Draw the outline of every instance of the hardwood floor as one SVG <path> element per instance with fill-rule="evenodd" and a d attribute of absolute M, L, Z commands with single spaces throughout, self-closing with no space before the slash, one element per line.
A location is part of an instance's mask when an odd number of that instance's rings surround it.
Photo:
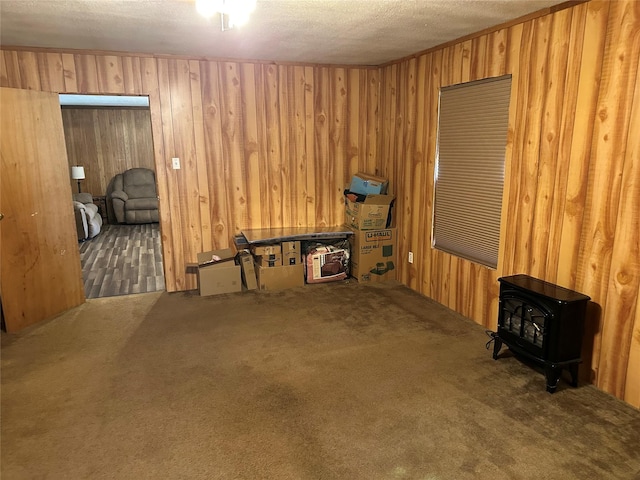
<path fill-rule="evenodd" d="M 103 225 L 101 233 L 92 239 L 80 244 L 80 253 L 86 298 L 94 298 L 151 292 L 165 289 L 159 226 L 155 223 L 139 225 Z"/>

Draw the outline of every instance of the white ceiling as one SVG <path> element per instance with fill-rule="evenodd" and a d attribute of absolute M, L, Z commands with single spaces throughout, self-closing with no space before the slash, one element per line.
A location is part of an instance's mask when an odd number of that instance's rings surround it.
<path fill-rule="evenodd" d="M 375 65 L 398 59 L 547 7 L 564 2 L 556 0 L 257 0 L 257 7 L 244 27 L 222 32 L 218 15 L 207 21 L 196 13 L 193 0 L 0 0 L 0 42 L 6 46 L 48 47 L 158 54 L 174 54 L 200 57 L 259 60 L 305 63 Z"/>

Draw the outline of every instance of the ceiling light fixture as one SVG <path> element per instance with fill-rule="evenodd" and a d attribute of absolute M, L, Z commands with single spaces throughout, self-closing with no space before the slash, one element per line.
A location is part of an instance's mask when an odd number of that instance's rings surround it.
<path fill-rule="evenodd" d="M 241 26 L 247 22 L 256 5 L 256 0 L 196 0 L 196 9 L 198 13 L 208 19 L 217 13 L 220 13 L 221 25 L 221 29 L 223 32 L 236 26 Z"/>

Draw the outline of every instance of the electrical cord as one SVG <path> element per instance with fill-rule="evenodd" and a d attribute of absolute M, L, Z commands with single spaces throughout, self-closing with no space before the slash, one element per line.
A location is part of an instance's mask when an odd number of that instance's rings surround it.
<path fill-rule="evenodd" d="M 498 333 L 490 330 L 485 330 L 486 335 L 490 337 L 490 339 L 486 344 L 485 346 L 488 351 L 489 349 L 491 344 L 495 341 L 497 334 Z"/>

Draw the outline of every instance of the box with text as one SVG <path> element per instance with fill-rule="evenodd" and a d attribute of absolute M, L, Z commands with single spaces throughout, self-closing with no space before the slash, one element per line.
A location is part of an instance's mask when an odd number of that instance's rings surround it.
<path fill-rule="evenodd" d="M 352 247 L 351 268 L 351 275 L 360 282 L 376 282 L 384 280 L 396 280 L 396 275 L 395 270 L 397 262 L 397 229 L 395 228 L 377 230 L 357 231 L 350 238 L 350 242 Z"/>
<path fill-rule="evenodd" d="M 295 265 L 300 264 L 301 260 L 301 241 L 289 241 L 287 242 L 282 242 L 282 265 Z"/>
<path fill-rule="evenodd" d="M 351 228 L 359 230 L 373 230 L 387 227 L 387 221 L 391 205 L 394 199 L 394 195 L 368 195 L 363 202 L 355 202 L 346 198 L 345 213 L 345 224 Z"/>

